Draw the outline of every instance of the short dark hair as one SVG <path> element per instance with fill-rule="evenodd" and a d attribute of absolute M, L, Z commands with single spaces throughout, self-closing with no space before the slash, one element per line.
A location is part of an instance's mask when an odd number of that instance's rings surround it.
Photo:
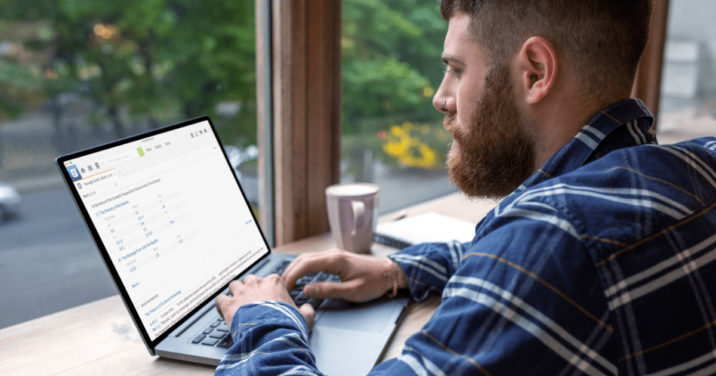
<path fill-rule="evenodd" d="M 558 53 L 565 57 L 581 76 L 580 90 L 584 94 L 598 95 L 602 92 L 633 82 L 639 60 L 647 42 L 651 9 L 651 0 L 441 0 L 440 8 L 443 18 L 448 20 L 457 12 L 463 12 L 471 16 L 470 30 L 482 47 L 488 64 L 503 64 L 516 53 L 524 41 L 531 36 L 541 36 L 553 43 Z"/>

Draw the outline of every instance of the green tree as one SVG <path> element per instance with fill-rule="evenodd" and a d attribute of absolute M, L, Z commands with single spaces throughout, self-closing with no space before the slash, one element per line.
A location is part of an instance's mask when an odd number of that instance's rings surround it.
<path fill-rule="evenodd" d="M 385 2 L 378 0 L 345 0 L 343 4 L 343 34 L 342 38 L 343 70 L 343 124 L 347 133 L 359 132 L 358 122 L 362 119 L 388 118 L 404 114 L 429 112 L 432 95 L 441 77 L 440 53 L 446 25 L 440 16 L 438 6 L 432 0 L 405 0 Z"/>
<path fill-rule="evenodd" d="M 31 2 L 19 0 L 0 1 L 0 12 L 5 20 L 16 22 L 41 22 L 49 24 L 49 37 L 25 40 L 24 49 L 49 52 L 46 60 L 34 62 L 43 73 L 41 90 L 51 103 L 62 93 L 76 93 L 93 102 L 95 123 L 111 122 L 116 136 L 124 136 L 129 123 L 147 122 L 156 125 L 206 113 L 217 120 L 224 135 L 235 142 L 250 143 L 256 139 L 254 43 L 254 22 L 253 1 L 129 0 L 121 2 L 107 2 L 92 0 L 42 0 Z M 233 103 L 240 109 L 237 117 L 216 112 L 217 104 L 222 102 Z"/>
<path fill-rule="evenodd" d="M 343 57 L 342 74 L 342 100 L 343 150 L 350 155 L 349 161 L 361 161 L 366 148 L 372 150 L 375 156 L 391 164 L 397 164 L 395 158 L 385 154 L 381 146 L 380 135 L 390 135 L 391 125 L 401 124 L 406 121 L 429 124 L 434 128 L 442 128 L 440 123 L 441 115 L 432 109 L 432 97 L 442 77 L 440 56 L 447 25 L 440 15 L 438 6 L 434 0 L 399 0 L 386 2 L 379 0 L 343 0 L 343 16 L 342 52 Z M 444 158 L 447 142 L 440 140 L 430 140 L 432 144 L 442 145 L 436 150 L 440 158 Z M 348 167 L 360 180 L 362 165 Z M 442 129 L 418 135 L 424 138 L 431 138 Z M 409 152 L 420 153 L 419 148 L 411 148 Z"/>

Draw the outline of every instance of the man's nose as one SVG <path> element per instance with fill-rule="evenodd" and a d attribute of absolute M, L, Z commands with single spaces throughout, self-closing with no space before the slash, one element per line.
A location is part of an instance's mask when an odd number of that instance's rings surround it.
<path fill-rule="evenodd" d="M 434 108 L 440 112 L 446 113 L 447 111 L 447 99 L 445 98 L 438 98 L 436 95 L 433 99 L 433 104 Z"/>
<path fill-rule="evenodd" d="M 433 105 L 436 110 L 445 114 L 451 111 L 450 109 L 454 107 L 454 101 L 451 97 L 447 91 L 443 82 L 434 96 L 432 101 Z"/>

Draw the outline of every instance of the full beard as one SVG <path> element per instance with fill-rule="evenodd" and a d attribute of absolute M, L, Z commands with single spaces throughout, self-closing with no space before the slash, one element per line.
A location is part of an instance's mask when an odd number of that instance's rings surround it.
<path fill-rule="evenodd" d="M 466 132 L 458 126 L 455 115 L 445 116 L 444 125 L 454 139 L 448 157 L 448 168 L 451 179 L 460 190 L 473 197 L 490 197 L 497 198 L 506 196 L 518 187 L 534 170 L 534 142 L 526 130 L 529 123 L 521 114 L 513 101 L 508 66 L 498 66 L 490 71 L 486 78 L 483 93 L 478 101 L 475 117 Z"/>

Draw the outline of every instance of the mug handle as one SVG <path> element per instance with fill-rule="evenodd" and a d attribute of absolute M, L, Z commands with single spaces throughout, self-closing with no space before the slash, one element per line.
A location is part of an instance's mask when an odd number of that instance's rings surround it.
<path fill-rule="evenodd" d="M 353 214 L 354 223 L 354 227 L 351 233 L 351 236 L 355 236 L 358 229 L 363 227 L 364 225 L 365 204 L 361 201 L 351 201 L 351 205 Z"/>

